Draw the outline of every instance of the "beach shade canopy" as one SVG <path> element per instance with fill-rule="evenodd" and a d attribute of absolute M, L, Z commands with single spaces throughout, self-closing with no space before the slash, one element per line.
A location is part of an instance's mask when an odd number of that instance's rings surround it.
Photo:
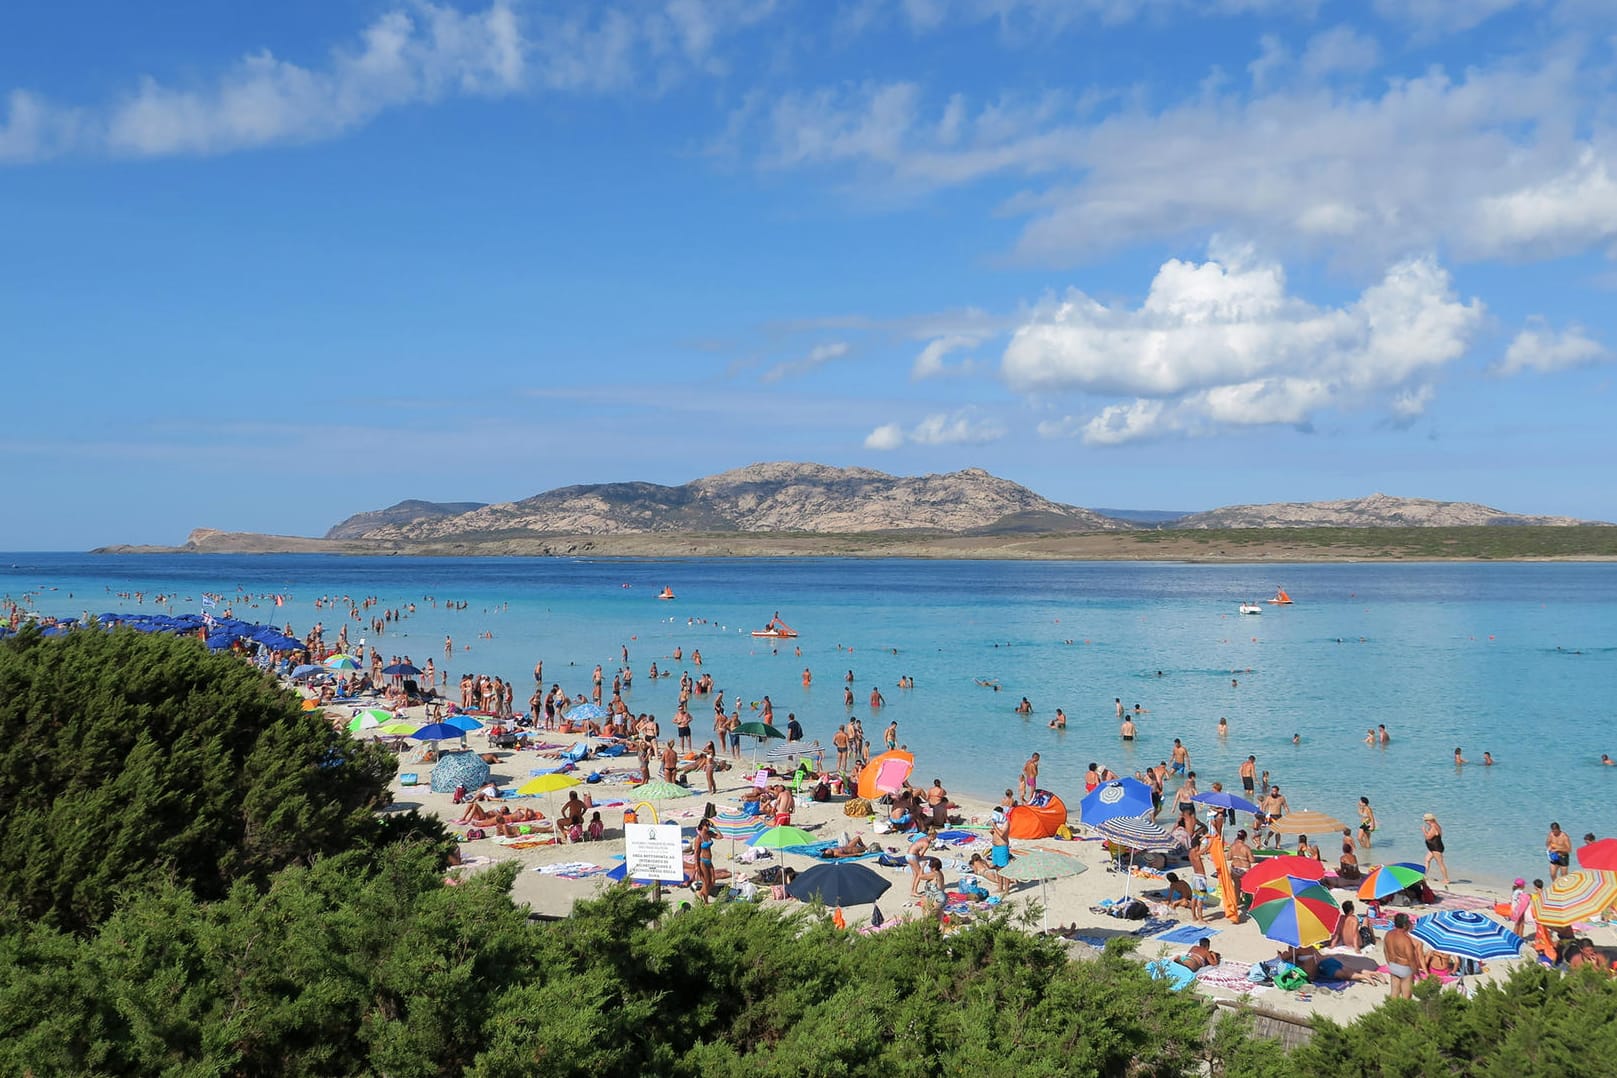
<path fill-rule="evenodd" d="M 1576 852 L 1577 862 L 1582 869 L 1608 872 L 1617 871 L 1617 838 L 1606 838 L 1579 847 Z"/>
<path fill-rule="evenodd" d="M 466 732 L 482 729 L 483 725 L 480 721 L 464 714 L 453 714 L 442 719 L 440 724 L 453 727 Z"/>
<path fill-rule="evenodd" d="M 1379 900 L 1395 894 L 1424 879 L 1427 874 L 1423 865 L 1405 862 L 1380 865 L 1370 872 L 1360 884 L 1357 895 L 1360 899 L 1370 901 Z"/>
<path fill-rule="evenodd" d="M 383 709 L 367 709 L 350 719 L 347 725 L 348 731 L 356 733 L 366 730 L 375 729 L 393 720 L 392 713 Z"/>
<path fill-rule="evenodd" d="M 1256 814 L 1261 810 L 1256 804 L 1244 798 L 1225 791 L 1210 791 L 1197 794 L 1192 797 L 1190 801 L 1215 807 Z"/>
<path fill-rule="evenodd" d="M 458 786 L 472 790 L 488 782 L 491 773 L 489 765 L 473 752 L 444 754 L 433 767 L 430 779 L 430 788 L 437 793 L 452 793 Z"/>
<path fill-rule="evenodd" d="M 1617 873 L 1584 870 L 1568 873 L 1551 882 L 1545 890 L 1542 899 L 1535 897 L 1533 903 L 1536 923 L 1552 927 L 1569 926 L 1578 921 L 1600 919 L 1607 909 L 1617 903 Z"/>
<path fill-rule="evenodd" d="M 383 668 L 382 673 L 391 676 L 412 676 L 422 673 L 420 669 L 409 663 L 402 662 L 389 665 Z"/>
<path fill-rule="evenodd" d="M 914 769 L 914 757 L 908 751 L 892 750 L 883 753 L 872 759 L 859 773 L 857 784 L 857 795 L 866 800 L 874 801 L 884 794 L 895 793 L 902 789 Z"/>
<path fill-rule="evenodd" d="M 336 654 L 326 658 L 322 664 L 327 671 L 334 670 L 351 671 L 360 669 L 360 664 L 354 657 L 344 654 Z"/>
<path fill-rule="evenodd" d="M 662 780 L 652 780 L 633 788 L 633 795 L 637 798 L 648 800 L 658 800 L 689 797 L 695 792 L 690 788 Z"/>
<path fill-rule="evenodd" d="M 1472 910 L 1445 910 L 1420 916 L 1410 933 L 1433 950 L 1460 957 L 1484 961 L 1517 956 L 1525 942 L 1523 938 L 1486 915 Z"/>
<path fill-rule="evenodd" d="M 808 902 L 817 900 L 827 906 L 851 906 L 873 903 L 891 887 L 891 882 L 865 865 L 854 862 L 835 862 L 813 866 L 800 873 L 787 888 L 787 893 L 800 901 Z"/>
<path fill-rule="evenodd" d="M 786 735 L 774 726 L 763 722 L 747 722 L 739 725 L 733 733 L 750 736 L 762 739 L 769 739 L 784 740 Z"/>
<path fill-rule="evenodd" d="M 1269 881 L 1255 892 L 1250 913 L 1267 938 L 1297 947 L 1318 945 L 1330 939 L 1341 917 L 1341 911 L 1330 891 L 1317 881 L 1287 876 Z"/>
<path fill-rule="evenodd" d="M 573 721 L 597 721 L 608 716 L 609 712 L 603 706 L 590 702 L 575 705 L 564 713 L 567 719 Z"/>
<path fill-rule="evenodd" d="M 1177 845 L 1170 834 L 1160 825 L 1139 817 L 1118 817 L 1103 822 L 1096 826 L 1096 831 L 1105 838 L 1120 845 L 1136 851 L 1169 851 Z"/>
<path fill-rule="evenodd" d="M 1250 894 L 1254 893 L 1266 883 L 1289 876 L 1311 880 L 1323 880 L 1325 869 L 1322 863 L 1313 859 L 1292 855 L 1283 855 L 1261 861 L 1245 873 L 1241 881 L 1241 889 Z"/>
<path fill-rule="evenodd" d="M 799 828 L 787 825 L 782 825 L 769 828 L 752 839 L 748 844 L 749 846 L 773 849 L 782 849 L 795 846 L 813 845 L 817 841 L 814 835 Z"/>
<path fill-rule="evenodd" d="M 437 741 L 463 738 L 465 734 L 464 730 L 443 722 L 438 722 L 419 727 L 410 736 L 417 740 L 428 741 Z"/>
<path fill-rule="evenodd" d="M 1287 814 L 1270 824 L 1270 829 L 1273 833 L 1288 835 L 1307 835 L 1338 834 L 1346 829 L 1346 824 L 1335 818 L 1323 813 L 1311 811 L 1304 811 Z"/>
<path fill-rule="evenodd" d="M 1109 820 L 1123 817 L 1138 817 L 1150 813 L 1153 807 L 1151 789 L 1146 784 L 1131 778 L 1121 778 L 1102 783 L 1080 801 L 1080 819 L 1085 825 L 1096 826 Z"/>
<path fill-rule="evenodd" d="M 527 796 L 544 794 L 579 785 L 581 780 L 571 775 L 562 773 L 550 773 L 531 778 L 518 787 L 516 793 Z"/>

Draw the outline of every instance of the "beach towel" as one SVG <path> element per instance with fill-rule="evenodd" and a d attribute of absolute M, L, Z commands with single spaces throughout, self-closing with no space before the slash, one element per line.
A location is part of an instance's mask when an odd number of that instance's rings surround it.
<path fill-rule="evenodd" d="M 1436 892 L 1437 898 L 1437 904 L 1447 909 L 1470 910 L 1491 910 L 1494 904 L 1491 900 L 1474 896 L 1458 894 L 1442 891 Z"/>
<path fill-rule="evenodd" d="M 588 862 L 574 861 L 534 867 L 533 871 L 540 874 L 560 876 L 569 873 L 583 873 L 588 874 L 605 870 L 601 866 Z"/>
<path fill-rule="evenodd" d="M 1196 974 L 1187 967 L 1171 959 L 1160 959 L 1147 964 L 1146 969 L 1152 978 L 1169 981 L 1172 991 L 1181 991 L 1196 980 Z"/>
<path fill-rule="evenodd" d="M 1154 937 L 1153 942 L 1159 942 L 1189 945 L 1194 945 L 1203 937 L 1210 938 L 1219 934 L 1219 930 L 1196 924 L 1188 924 Z"/>
<path fill-rule="evenodd" d="M 1181 923 L 1174 919 L 1160 918 L 1149 918 L 1129 934 L 1139 937 L 1147 937 L 1176 927 Z"/>
<path fill-rule="evenodd" d="M 1257 994 L 1268 990 L 1268 986 L 1254 984 L 1247 978 L 1252 964 L 1238 961 L 1226 960 L 1215 966 L 1205 967 L 1196 973 L 1196 979 L 1205 986 L 1242 994 Z"/>

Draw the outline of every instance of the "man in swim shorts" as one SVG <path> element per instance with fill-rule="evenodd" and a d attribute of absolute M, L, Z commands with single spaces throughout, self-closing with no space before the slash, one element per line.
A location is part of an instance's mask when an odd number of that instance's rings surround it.
<path fill-rule="evenodd" d="M 1182 744 L 1180 739 L 1175 737 L 1171 754 L 1173 774 L 1184 775 L 1188 769 L 1188 752 Z"/>
<path fill-rule="evenodd" d="M 1410 918 L 1406 913 L 1400 912 L 1394 916 L 1392 929 L 1383 936 L 1383 950 L 1390 978 L 1389 998 L 1411 998 L 1415 971 L 1421 967 L 1420 946 L 1410 933 Z"/>
<path fill-rule="evenodd" d="M 1255 755 L 1249 755 L 1246 761 L 1240 765 L 1239 773 L 1241 778 L 1243 790 L 1250 800 L 1254 791 L 1255 773 Z"/>

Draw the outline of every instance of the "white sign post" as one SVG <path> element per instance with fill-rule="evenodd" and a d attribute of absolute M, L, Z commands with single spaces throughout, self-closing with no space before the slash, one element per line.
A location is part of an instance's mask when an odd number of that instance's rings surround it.
<path fill-rule="evenodd" d="M 680 827 L 676 824 L 636 824 L 625 824 L 625 878 L 677 883 L 682 882 L 686 876 L 683 860 L 683 846 Z"/>

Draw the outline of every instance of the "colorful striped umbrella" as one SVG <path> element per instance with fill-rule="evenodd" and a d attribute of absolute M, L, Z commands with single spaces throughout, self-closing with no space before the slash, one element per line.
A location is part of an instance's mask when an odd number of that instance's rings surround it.
<path fill-rule="evenodd" d="M 1358 898 L 1369 901 L 1375 901 L 1397 893 L 1426 878 L 1426 870 L 1421 864 L 1405 862 L 1380 865 L 1374 869 L 1364 878 L 1357 892 Z"/>
<path fill-rule="evenodd" d="M 1550 883 L 1541 899 L 1534 898 L 1535 921 L 1551 927 L 1569 926 L 1580 920 L 1600 918 L 1608 908 L 1617 903 L 1617 873 L 1584 870 L 1568 873 Z"/>
<path fill-rule="evenodd" d="M 1316 881 L 1288 876 L 1265 883 L 1254 895 L 1250 916 L 1257 922 L 1267 938 L 1297 947 L 1317 945 L 1330 939 L 1341 916 L 1341 910 L 1329 890 Z"/>
<path fill-rule="evenodd" d="M 328 670 L 335 670 L 352 671 L 360 668 L 360 663 L 354 657 L 344 654 L 336 654 L 326 658 L 322 664 Z"/>
<path fill-rule="evenodd" d="M 771 823 L 770 819 L 762 816 L 745 813 L 738 809 L 721 809 L 712 818 L 713 827 L 722 836 L 732 838 L 752 838 L 768 829 Z"/>
<path fill-rule="evenodd" d="M 1419 917 L 1410 934 L 1434 950 L 1479 961 L 1517 956 L 1525 942 L 1523 938 L 1480 912 L 1469 910 L 1444 910 Z"/>
<path fill-rule="evenodd" d="M 1266 883 L 1289 876 L 1316 881 L 1324 879 L 1325 871 L 1323 864 L 1313 859 L 1292 855 L 1285 855 L 1266 859 L 1247 871 L 1241 878 L 1241 889 L 1248 894 L 1253 894 Z"/>

